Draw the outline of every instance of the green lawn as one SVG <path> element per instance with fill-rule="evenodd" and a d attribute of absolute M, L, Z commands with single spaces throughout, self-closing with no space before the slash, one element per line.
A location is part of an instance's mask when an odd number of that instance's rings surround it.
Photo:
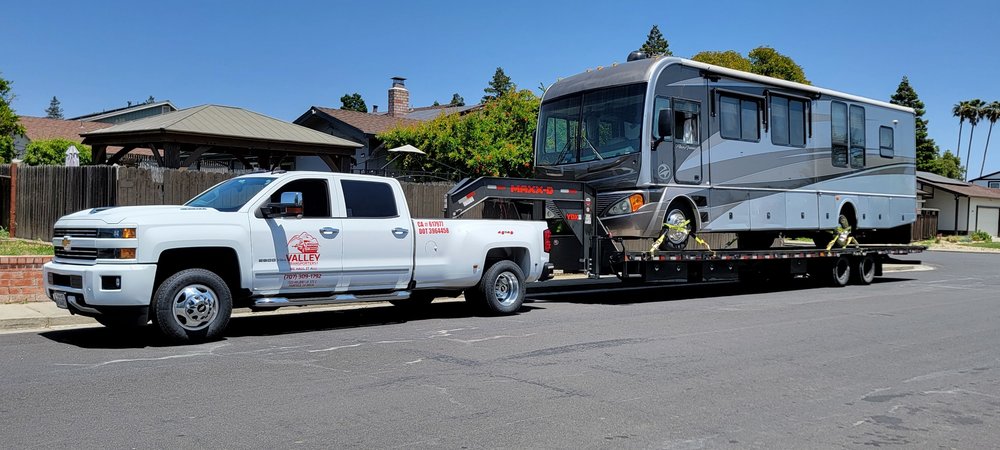
<path fill-rule="evenodd" d="M 1000 242 L 975 242 L 971 243 L 962 243 L 959 245 L 981 248 L 1000 249 Z"/>
<path fill-rule="evenodd" d="M 14 256 L 37 255 L 54 255 L 53 245 L 44 242 L 34 241 L 30 241 L 18 239 L 0 238 L 0 256 Z"/>

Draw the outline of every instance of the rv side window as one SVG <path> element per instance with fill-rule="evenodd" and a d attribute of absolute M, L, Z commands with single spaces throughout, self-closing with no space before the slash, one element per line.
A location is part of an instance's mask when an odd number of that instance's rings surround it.
<path fill-rule="evenodd" d="M 846 104 L 838 102 L 831 102 L 831 133 L 832 165 L 836 167 L 848 167 L 848 113 Z"/>
<path fill-rule="evenodd" d="M 652 134 L 655 139 L 659 139 L 660 137 L 657 123 L 660 112 L 664 110 L 670 111 L 670 99 L 665 97 L 656 97 L 654 103 L 654 113 L 652 117 L 652 124 L 650 128 L 652 130 Z M 672 136 L 665 136 L 664 140 L 670 140 Z"/>
<path fill-rule="evenodd" d="M 894 134 L 892 128 L 885 126 L 880 126 L 880 156 L 887 158 L 894 158 Z"/>
<path fill-rule="evenodd" d="M 759 107 L 758 102 L 727 95 L 720 95 L 720 133 L 722 138 L 727 139 L 751 141 L 755 142 L 759 141 Z"/>
<path fill-rule="evenodd" d="M 799 146 L 805 146 L 805 101 L 777 96 L 771 96 L 770 104 L 771 110 L 771 133 L 772 143 L 776 145 Z"/>
<path fill-rule="evenodd" d="M 865 111 L 863 107 L 855 105 L 850 105 L 850 166 L 853 168 L 863 168 L 865 165 L 865 147 L 866 143 L 865 116 Z"/>
<path fill-rule="evenodd" d="M 698 115 L 696 111 L 688 111 L 675 109 L 674 114 L 674 139 L 679 142 L 685 144 L 696 144 L 700 143 L 699 132 Z"/>

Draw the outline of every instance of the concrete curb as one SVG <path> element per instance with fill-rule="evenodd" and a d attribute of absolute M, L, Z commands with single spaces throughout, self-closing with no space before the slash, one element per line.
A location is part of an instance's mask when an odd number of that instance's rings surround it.
<path fill-rule="evenodd" d="M 60 309 L 51 301 L 46 302 L 11 304 L 0 304 L 0 334 L 4 334 L 36 330 L 43 330 L 67 327 L 100 326 L 93 318 L 70 314 L 67 310 Z M 566 274 L 542 283 L 533 283 L 528 285 L 528 294 L 546 294 L 600 288 L 603 284 L 610 288 L 620 285 L 620 281 L 613 275 L 592 280 L 581 274 Z M 275 311 L 253 313 L 247 308 L 234 309 L 233 318 L 252 317 L 293 314 L 307 311 L 311 312 L 340 311 L 386 306 L 385 302 L 369 302 L 365 303 L 350 303 L 335 305 L 324 305 L 282 308 Z M 884 273 L 896 273 L 934 270 L 933 267 L 920 264 L 888 264 L 884 266 Z M 439 299 L 434 302 L 455 302 L 464 301 L 464 297 Z"/>

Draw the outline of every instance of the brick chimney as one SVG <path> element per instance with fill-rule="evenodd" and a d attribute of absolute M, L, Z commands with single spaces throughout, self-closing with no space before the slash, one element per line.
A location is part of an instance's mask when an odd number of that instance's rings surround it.
<path fill-rule="evenodd" d="M 399 77 L 392 77 L 392 86 L 388 91 L 388 115 L 393 116 L 401 117 L 409 112 L 409 93 L 405 86 L 405 78 Z"/>

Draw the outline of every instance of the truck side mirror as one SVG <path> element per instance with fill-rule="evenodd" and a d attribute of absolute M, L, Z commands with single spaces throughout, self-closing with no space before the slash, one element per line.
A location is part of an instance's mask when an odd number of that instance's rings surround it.
<path fill-rule="evenodd" d="M 290 217 L 301 218 L 304 211 L 302 192 L 282 192 L 278 203 L 270 203 L 261 207 L 261 213 L 265 218 L 284 217 Z"/>

